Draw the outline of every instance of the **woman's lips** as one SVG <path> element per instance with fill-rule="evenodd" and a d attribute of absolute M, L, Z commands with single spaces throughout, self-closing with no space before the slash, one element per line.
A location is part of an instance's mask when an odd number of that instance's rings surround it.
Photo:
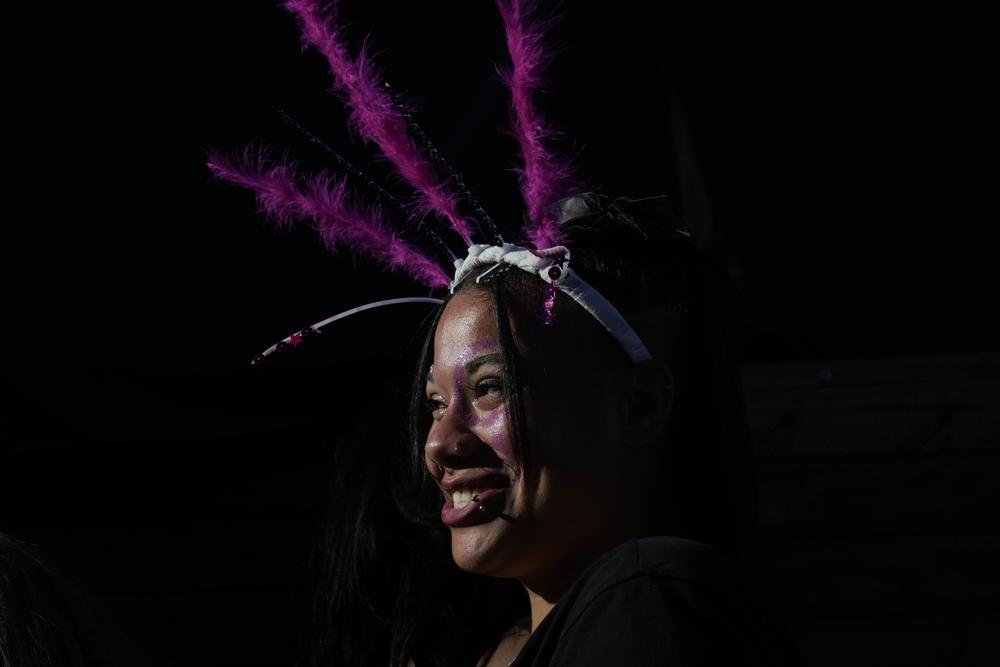
<path fill-rule="evenodd" d="M 506 504 L 508 488 L 484 489 L 476 495 L 477 500 L 474 500 L 461 509 L 454 508 L 453 498 L 450 494 L 442 507 L 441 519 L 444 524 L 452 528 L 476 525 L 492 521 L 500 516 Z"/>

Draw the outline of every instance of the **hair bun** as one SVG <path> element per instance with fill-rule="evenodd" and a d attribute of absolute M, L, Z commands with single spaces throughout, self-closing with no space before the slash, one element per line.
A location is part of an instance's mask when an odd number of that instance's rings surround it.
<path fill-rule="evenodd" d="M 609 223 L 622 225 L 633 230 L 644 240 L 664 241 L 678 239 L 688 239 L 692 236 L 684 223 L 675 213 L 667 195 L 661 195 L 637 199 L 620 197 L 610 200 L 606 195 L 589 192 L 568 197 L 558 202 L 560 226 L 578 226 L 593 228 Z"/>

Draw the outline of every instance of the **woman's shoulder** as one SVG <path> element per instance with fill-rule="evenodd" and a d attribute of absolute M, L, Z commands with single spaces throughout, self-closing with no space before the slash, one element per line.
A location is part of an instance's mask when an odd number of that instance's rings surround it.
<path fill-rule="evenodd" d="M 672 536 L 653 536 L 629 540 L 612 549 L 596 560 L 582 577 L 611 581 L 642 575 L 666 576 L 681 579 L 694 579 L 727 567 L 727 558 L 722 552 L 708 545 L 691 539 Z"/>
<path fill-rule="evenodd" d="M 570 603 L 581 611 L 592 603 L 594 599 L 620 588 L 658 586 L 685 591 L 699 590 L 707 593 L 729 591 L 730 596 L 735 583 L 738 589 L 741 577 L 732 562 L 720 551 L 706 544 L 690 539 L 671 536 L 657 536 L 632 539 L 612 549 L 596 560 L 577 580 L 559 604 Z"/>
<path fill-rule="evenodd" d="M 693 540 L 667 536 L 633 539 L 616 547 L 595 561 L 564 595 L 536 631 L 526 651 L 526 664 L 601 664 L 601 660 L 613 660 L 605 664 L 714 664 L 718 660 L 737 660 L 756 665 L 762 629 L 740 576 L 723 552 Z"/>

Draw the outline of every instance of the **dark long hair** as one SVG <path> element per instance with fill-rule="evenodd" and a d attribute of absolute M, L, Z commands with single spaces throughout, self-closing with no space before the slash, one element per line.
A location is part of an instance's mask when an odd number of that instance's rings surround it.
<path fill-rule="evenodd" d="M 383 665 L 472 665 L 528 607 L 517 583 L 463 573 L 451 560 L 448 535 L 438 519 L 441 499 L 423 464 L 423 444 L 430 424 L 423 398 L 426 373 L 433 357 L 433 336 L 443 306 L 430 321 L 417 364 L 409 402 L 409 442 L 382 449 L 376 465 L 351 458 L 372 455 L 368 448 L 348 448 L 338 462 L 338 470 L 384 470 L 376 479 L 355 475 L 335 489 L 336 509 L 323 532 L 314 633 L 308 664 Z M 660 461 L 669 481 L 662 495 L 660 532 L 696 539 L 726 551 L 738 546 L 752 526 L 754 502 L 748 430 L 740 374 L 740 338 L 743 320 L 742 295 L 726 272 L 691 242 L 664 233 L 672 220 L 605 214 L 570 219 L 562 228 L 572 249 L 572 267 L 620 310 L 657 358 L 667 363 L 675 378 L 674 408 L 664 438 Z M 519 270 L 493 270 L 482 284 L 472 276 L 458 288 L 488 290 L 497 318 L 498 337 L 504 357 L 504 383 L 515 453 L 530 466 L 530 447 L 523 447 L 520 363 L 509 318 L 510 303 L 541 305 L 544 294 L 540 281 Z M 555 308 L 574 307 L 559 294 Z M 374 490 L 389 488 L 391 493 L 374 494 Z M 371 432 L 356 436 L 372 441 Z"/>
<path fill-rule="evenodd" d="M 109 613 L 76 576 L 33 546 L 0 532 L 0 667 L 138 667 L 150 664 L 126 638 Z"/>

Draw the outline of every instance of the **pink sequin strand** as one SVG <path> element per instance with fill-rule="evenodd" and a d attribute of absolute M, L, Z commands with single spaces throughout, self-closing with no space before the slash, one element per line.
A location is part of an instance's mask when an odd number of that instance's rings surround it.
<path fill-rule="evenodd" d="M 558 288 L 555 284 L 549 283 L 546 286 L 546 296 L 544 302 L 544 307 L 543 324 L 548 325 L 552 323 L 554 319 L 554 309 Z"/>

